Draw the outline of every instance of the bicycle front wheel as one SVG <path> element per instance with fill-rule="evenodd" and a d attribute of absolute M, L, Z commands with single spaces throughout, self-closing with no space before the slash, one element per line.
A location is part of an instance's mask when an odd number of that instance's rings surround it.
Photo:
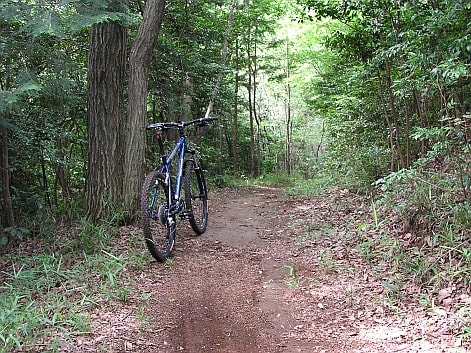
<path fill-rule="evenodd" d="M 184 184 L 185 194 L 185 202 L 189 217 L 189 221 L 194 232 L 199 235 L 205 232 L 207 226 L 208 216 L 208 196 L 203 172 L 201 168 L 196 168 L 194 160 L 187 160 L 185 168 Z"/>
<path fill-rule="evenodd" d="M 160 262 L 165 262 L 171 255 L 175 241 L 175 223 L 168 216 L 168 191 L 165 182 L 165 174 L 155 171 L 153 171 L 146 176 L 142 189 L 141 196 L 141 225 L 144 235 L 147 248 L 153 257 Z"/>

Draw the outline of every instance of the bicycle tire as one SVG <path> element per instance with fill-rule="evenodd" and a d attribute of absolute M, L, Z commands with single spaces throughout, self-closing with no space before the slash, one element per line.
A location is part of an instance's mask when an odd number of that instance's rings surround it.
<path fill-rule="evenodd" d="M 206 230 L 208 218 L 208 196 L 203 172 L 201 168 L 195 168 L 195 161 L 191 160 L 187 160 L 185 167 L 184 183 L 185 199 L 186 209 L 188 213 L 188 218 L 192 228 L 197 235 L 203 234 Z"/>
<path fill-rule="evenodd" d="M 168 201 L 168 190 L 165 184 L 165 174 L 155 171 L 151 171 L 145 178 L 141 194 L 141 227 L 143 230 L 146 246 L 153 257 L 160 262 L 165 262 L 171 255 L 175 242 L 175 236 L 176 226 L 174 221 L 169 222 L 167 215 Z"/>

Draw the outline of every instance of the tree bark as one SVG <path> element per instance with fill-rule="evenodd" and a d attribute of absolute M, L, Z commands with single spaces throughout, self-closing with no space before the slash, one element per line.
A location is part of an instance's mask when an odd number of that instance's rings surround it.
<path fill-rule="evenodd" d="M 226 64 L 228 57 L 228 51 L 229 39 L 232 27 L 234 20 L 234 15 L 238 4 L 238 0 L 232 0 L 231 8 L 230 11 L 228 21 L 224 38 L 224 41 L 221 53 L 221 65 L 224 67 Z M 209 103 L 205 115 L 206 119 L 211 113 L 213 109 L 214 104 L 214 100 L 219 90 L 219 87 L 222 81 L 223 73 L 221 72 L 218 76 L 215 85 L 211 94 L 210 102 Z"/>
<path fill-rule="evenodd" d="M 394 127 L 395 145 L 396 151 L 398 155 L 401 168 L 402 169 L 408 168 L 404 154 L 403 148 L 401 142 L 402 135 L 401 128 L 399 121 L 398 113 L 396 107 L 396 100 L 395 94 L 392 87 L 392 77 L 390 61 L 387 57 L 384 62 L 385 68 L 385 79 L 386 87 L 389 99 L 389 106 L 391 114 L 392 123 Z M 381 44 L 382 42 L 383 49 L 386 49 L 386 45 L 383 37 L 380 33 Z"/>
<path fill-rule="evenodd" d="M 9 135 L 8 128 L 4 125 L 0 125 L 0 153 L 1 157 L 0 162 L 0 179 L 1 183 L 0 186 L 2 191 L 1 196 L 0 213 L 1 211 L 0 228 L 0 233 L 3 229 L 3 227 L 11 227 L 16 225 L 10 190 L 11 182 L 11 174 L 9 164 Z M 5 82 L 0 81 L 0 89 L 6 91 L 11 90 L 11 75 L 5 75 Z M 11 116 L 8 112 L 4 112 L 2 118 L 6 121 L 10 120 Z M 7 57 L 6 60 L 5 67 L 8 68 L 11 63 L 11 59 Z"/>
<path fill-rule="evenodd" d="M 252 74 L 253 69 L 252 67 L 251 60 L 252 60 L 250 48 L 251 39 L 249 33 L 249 37 L 247 45 L 248 70 L 247 77 L 248 104 L 249 112 L 249 117 L 250 139 L 250 176 L 252 179 L 255 175 L 256 166 L 255 149 L 255 132 L 254 119 L 253 106 L 252 97 L 253 99 L 252 91 L 253 87 L 252 82 L 253 75 Z M 250 28 L 249 31 L 250 34 Z"/>
<path fill-rule="evenodd" d="M 252 91 L 253 96 L 252 101 L 252 108 L 253 112 L 254 120 L 256 124 L 255 141 L 255 149 L 256 171 L 256 175 L 257 177 L 261 175 L 261 154 L 260 150 L 261 132 L 260 119 L 257 112 L 257 81 L 258 63 L 258 59 L 257 42 L 255 39 L 254 44 L 253 66 L 252 75 L 252 84 L 253 82 Z"/>
<path fill-rule="evenodd" d="M 146 136 L 145 128 L 147 117 L 147 108 L 148 78 L 150 65 L 154 54 L 156 43 L 161 27 L 166 0 L 148 0 L 144 9 L 143 18 L 136 37 L 131 47 L 130 58 L 129 83 L 129 90 L 128 94 L 129 98 L 128 117 L 126 129 L 127 133 L 124 160 L 124 183 L 123 190 L 125 211 L 132 220 L 135 217 L 143 178 L 145 173 L 145 158 Z"/>
<path fill-rule="evenodd" d="M 3 227 L 10 227 L 15 226 L 15 217 L 14 217 L 12 201 L 10 191 L 10 176 L 9 159 L 8 136 L 8 130 L 4 127 L 0 126 L 0 142 L 1 160 L 0 167 L 1 173 L 2 205 L 1 209 L 2 213 L 2 219 L 0 225 L 0 232 Z"/>
<path fill-rule="evenodd" d="M 121 207 L 123 171 L 122 144 L 123 121 L 125 116 L 124 99 L 124 82 L 127 53 L 126 52 L 127 29 L 115 22 L 93 25 L 90 37 L 90 46 L 88 64 L 88 163 L 86 193 L 87 197 L 87 219 L 93 222 L 109 218 L 114 211 Z"/>
<path fill-rule="evenodd" d="M 419 121 L 419 125 L 422 129 L 423 128 L 425 127 L 424 116 L 426 112 L 426 103 L 425 105 L 426 98 L 420 99 L 419 96 L 417 88 L 414 85 L 413 90 L 413 96 L 415 104 L 416 111 Z M 421 142 L 421 146 L 420 151 L 422 156 L 426 156 L 425 155 L 427 151 L 427 142 L 424 138 Z"/>
<path fill-rule="evenodd" d="M 61 137 L 57 137 L 56 147 L 58 152 L 58 158 L 55 175 L 53 191 L 53 204 L 57 207 L 59 203 L 59 198 L 58 193 L 60 189 L 64 206 L 69 209 L 70 205 L 70 194 L 67 171 L 64 166 L 66 158 L 64 150 L 64 145 L 63 141 Z"/>
<path fill-rule="evenodd" d="M 238 103 L 239 85 L 239 73 L 238 75 L 239 67 L 238 63 L 239 57 L 239 43 L 237 38 L 235 44 L 236 63 L 235 72 L 234 95 L 234 103 L 232 121 L 232 148 L 233 170 L 233 175 L 235 178 L 239 176 L 238 149 L 237 145 L 238 137 L 238 107 L 239 101 Z"/>
<path fill-rule="evenodd" d="M 285 168 L 287 175 L 291 175 L 291 95 L 290 76 L 289 53 L 289 39 L 287 36 L 286 43 L 286 78 L 287 82 L 286 87 L 286 106 L 285 129 Z"/>
<path fill-rule="evenodd" d="M 384 114 L 388 129 L 388 136 L 389 146 L 391 151 L 390 170 L 392 172 L 396 170 L 395 166 L 396 166 L 395 150 L 394 137 L 394 130 L 392 124 L 390 120 L 386 101 L 382 87 L 383 83 L 382 84 L 382 79 L 380 71 L 378 71 L 378 82 L 379 94 Z"/>

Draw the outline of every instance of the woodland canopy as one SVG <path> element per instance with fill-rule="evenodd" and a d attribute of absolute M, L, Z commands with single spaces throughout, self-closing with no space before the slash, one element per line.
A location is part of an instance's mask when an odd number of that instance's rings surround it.
<path fill-rule="evenodd" d="M 209 189 L 250 183 L 281 185 L 286 195 L 299 198 L 320 195 L 330 199 L 315 211 L 318 220 L 333 217 L 325 208 L 344 207 L 333 203 L 350 195 L 361 206 L 349 206 L 339 212 L 349 235 L 345 249 L 362 257 L 367 264 L 383 261 L 392 280 L 378 284 L 397 301 L 403 284 L 412 282 L 427 309 L 435 309 L 434 293 L 443 299 L 463 293 L 458 326 L 453 328 L 465 341 L 471 335 L 469 294 L 471 289 L 471 2 L 467 0 L 0 0 L 0 263 L 0 352 L 37 345 L 46 336 L 69 331 L 87 333 L 91 324 L 83 306 L 94 309 L 103 299 L 127 301 L 130 291 L 116 279 L 129 277 L 123 255 L 114 255 L 107 246 L 117 239 L 117 226 L 136 224 L 139 215 L 137 202 L 145 174 L 158 163 L 158 155 L 145 129 L 147 123 L 196 119 L 209 113 L 220 118 L 210 129 L 189 134 L 202 160 Z M 126 249 L 135 274 L 147 266 L 148 260 L 137 261 L 140 250 Z M 314 234 L 333 244 L 329 232 L 317 223 Z M 348 222 L 348 213 L 366 221 L 358 228 Z M 139 298 L 155 308 L 146 291 Z M 299 223 L 308 224 L 308 212 L 304 212 Z M 289 265 L 291 278 L 296 279 L 296 267 Z"/>
<path fill-rule="evenodd" d="M 136 219 L 136 200 L 144 174 L 156 162 L 144 128 L 146 123 L 203 117 L 210 105 L 213 114 L 219 117 L 218 125 L 201 135 L 193 135 L 204 161 L 210 185 L 225 186 L 239 179 L 289 182 L 291 192 L 309 194 L 334 186 L 372 195 L 379 204 L 387 206 L 417 235 L 453 233 L 456 243 L 468 246 L 471 221 L 471 4 L 465 0 L 360 0 L 158 1 L 63 1 L 5 0 L 0 3 L 0 109 L 2 245 L 28 234 L 41 237 L 50 235 L 58 225 L 85 217 L 92 222 L 109 221 L 129 223 Z"/>

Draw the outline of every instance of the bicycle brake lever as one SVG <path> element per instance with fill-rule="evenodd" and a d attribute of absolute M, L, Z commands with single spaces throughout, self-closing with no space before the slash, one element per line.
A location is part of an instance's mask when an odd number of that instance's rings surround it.
<path fill-rule="evenodd" d="M 162 128 L 162 124 L 158 123 L 152 123 L 154 124 L 150 124 L 146 126 L 146 130 L 156 129 L 160 129 Z"/>

